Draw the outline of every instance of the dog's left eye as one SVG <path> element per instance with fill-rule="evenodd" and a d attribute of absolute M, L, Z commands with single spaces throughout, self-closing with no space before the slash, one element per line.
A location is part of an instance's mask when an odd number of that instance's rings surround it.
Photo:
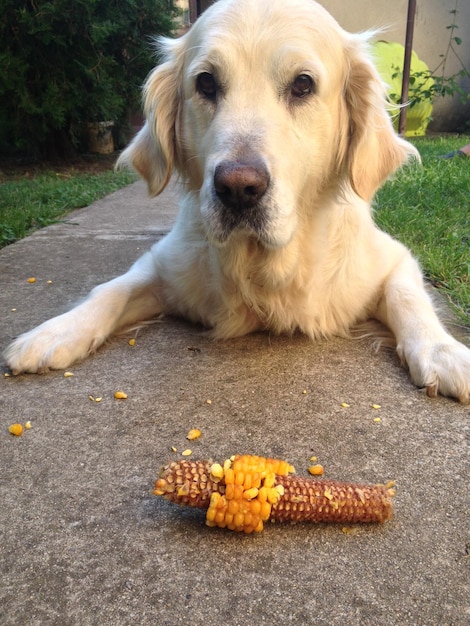
<path fill-rule="evenodd" d="M 203 72 L 197 76 L 196 83 L 196 88 L 199 93 L 209 100 L 214 101 L 216 97 L 217 93 L 217 84 L 215 79 L 213 75 L 207 72 Z"/>
<path fill-rule="evenodd" d="M 297 98 L 301 98 L 314 92 L 315 90 L 315 85 L 313 79 L 309 75 L 305 74 L 299 74 L 292 83 L 291 88 L 291 95 Z"/>

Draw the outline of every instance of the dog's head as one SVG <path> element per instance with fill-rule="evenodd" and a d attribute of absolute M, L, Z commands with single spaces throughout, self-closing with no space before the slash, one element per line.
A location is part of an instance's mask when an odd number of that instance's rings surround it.
<path fill-rule="evenodd" d="M 205 12 L 186 35 L 177 40 L 161 39 L 163 63 L 151 73 L 143 90 L 147 123 L 119 160 L 130 164 L 147 180 L 150 193 L 156 195 L 165 187 L 175 167 L 189 188 L 199 194 L 201 212 L 208 236 L 215 243 L 221 245 L 235 232 L 248 232 L 266 246 L 279 247 L 288 243 L 296 229 L 300 212 L 312 210 L 322 195 L 336 193 L 347 186 L 368 203 L 382 182 L 413 153 L 415 149 L 395 135 L 385 107 L 384 88 L 367 54 L 366 36 L 346 33 L 321 6 L 311 0 L 220 0 Z"/>

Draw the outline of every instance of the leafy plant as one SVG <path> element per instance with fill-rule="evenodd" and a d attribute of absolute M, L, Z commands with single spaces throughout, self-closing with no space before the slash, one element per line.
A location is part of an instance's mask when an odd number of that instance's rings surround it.
<path fill-rule="evenodd" d="M 414 72 L 410 74 L 409 82 L 410 86 L 409 93 L 409 107 L 412 108 L 423 101 L 431 101 L 439 97 L 452 96 L 458 95 L 463 104 L 470 99 L 470 93 L 461 87 L 463 79 L 470 78 L 470 74 L 459 54 L 457 48 L 462 45 L 462 39 L 456 35 L 458 8 L 458 0 L 456 0 L 455 8 L 449 11 L 452 16 L 452 23 L 446 27 L 449 32 L 449 37 L 445 53 L 440 55 L 442 61 L 432 70 Z M 448 58 L 452 54 L 456 57 L 460 65 L 460 70 L 449 76 L 446 76 L 446 69 Z M 390 99 L 397 104 L 402 104 L 400 94 L 389 94 Z M 395 66 L 393 77 L 402 79 L 403 73 L 401 68 Z"/>
<path fill-rule="evenodd" d="M 175 25 L 174 20 L 179 11 L 174 0 L 0 0 L 0 39 L 3 43 L 0 52 L 0 149 L 3 152 L 20 151 L 39 156 L 52 151 L 62 151 L 73 142 L 73 127 L 82 122 L 98 120 L 121 122 L 128 110 L 138 105 L 141 84 L 154 63 L 151 36 L 170 33 Z"/>

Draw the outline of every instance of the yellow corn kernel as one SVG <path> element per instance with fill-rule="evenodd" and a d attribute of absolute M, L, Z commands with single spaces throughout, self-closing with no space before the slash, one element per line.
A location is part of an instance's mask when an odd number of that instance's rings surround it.
<path fill-rule="evenodd" d="M 134 347 L 136 342 L 135 338 L 131 338 L 130 340 L 129 338 L 128 344 L 133 347 L 133 345 Z"/>
<path fill-rule="evenodd" d="M 244 491 L 243 493 L 243 497 L 247 500 L 251 500 L 257 497 L 259 490 L 256 488 L 251 488 L 249 489 Z"/>
<path fill-rule="evenodd" d="M 172 446 L 171 449 L 171 451 L 175 453 L 177 452 L 177 448 L 174 446 Z"/>
<path fill-rule="evenodd" d="M 239 511 L 239 504 L 236 500 L 230 499 L 228 498 L 227 493 L 226 495 L 228 502 L 228 512 L 230 515 L 234 515 L 238 513 Z"/>
<path fill-rule="evenodd" d="M 261 520 L 266 521 L 270 518 L 271 512 L 271 504 L 267 502 L 263 502 L 262 504 L 261 502 L 260 516 Z"/>
<path fill-rule="evenodd" d="M 244 472 L 243 471 L 239 471 L 235 473 L 235 484 L 240 486 L 244 484 L 245 476 Z"/>
<path fill-rule="evenodd" d="M 200 437 L 202 433 L 201 432 L 199 429 L 191 429 L 188 433 L 186 437 L 189 440 L 194 440 Z"/>
<path fill-rule="evenodd" d="M 315 465 L 311 466 L 310 466 L 308 470 L 310 474 L 316 476 L 323 475 L 324 473 L 324 469 L 322 465 L 318 464 Z"/>
<path fill-rule="evenodd" d="M 268 489 L 267 499 L 269 504 L 276 504 L 279 500 L 281 496 L 281 494 L 274 488 L 270 488 L 272 489 Z"/>
<path fill-rule="evenodd" d="M 243 513 L 238 512 L 238 513 L 234 515 L 234 518 L 233 523 L 234 523 L 236 527 L 243 527 L 244 523 L 244 517 Z"/>
<path fill-rule="evenodd" d="M 114 393 L 114 397 L 117 399 L 127 399 L 128 396 L 127 395 L 125 392 L 119 390 Z"/>
<path fill-rule="evenodd" d="M 181 452 L 182 456 L 190 456 L 192 454 L 192 450 L 190 449 L 185 449 L 185 450 Z"/>
<path fill-rule="evenodd" d="M 267 475 L 263 483 L 265 487 L 269 489 L 273 487 L 275 482 L 275 474 L 273 473 L 269 473 L 271 474 Z"/>
<path fill-rule="evenodd" d="M 227 499 L 231 500 L 234 498 L 235 486 L 232 484 L 226 484 L 225 492 Z"/>
<path fill-rule="evenodd" d="M 32 428 L 31 421 L 27 421 L 24 426 L 25 429 L 28 430 Z"/>
<path fill-rule="evenodd" d="M 348 403 L 344 402 L 342 404 L 341 402 L 341 407 L 345 408 L 349 408 L 351 406 Z"/>
<path fill-rule="evenodd" d="M 373 404 L 371 405 L 373 409 L 380 409 L 381 407 L 381 405 L 377 404 Z"/>
<path fill-rule="evenodd" d="M 221 465 L 217 463 L 213 463 L 210 468 L 210 475 L 212 480 L 216 481 L 220 481 L 224 476 L 224 470 Z"/>
<path fill-rule="evenodd" d="M 23 427 L 22 425 L 18 423 L 14 423 L 9 426 L 9 433 L 10 433 L 15 436 L 21 436 L 23 433 Z"/>
<path fill-rule="evenodd" d="M 225 471 L 225 481 L 226 485 L 233 485 L 235 482 L 235 474 L 233 469 L 230 468 Z"/>
<path fill-rule="evenodd" d="M 65 371 L 67 372 L 64 372 L 63 376 L 66 378 L 73 377 L 74 375 L 74 373 L 70 371 Z"/>
<path fill-rule="evenodd" d="M 36 278 L 32 277 L 31 277 L 29 278 L 28 278 L 26 282 L 30 283 L 31 284 L 35 283 L 36 282 Z"/>

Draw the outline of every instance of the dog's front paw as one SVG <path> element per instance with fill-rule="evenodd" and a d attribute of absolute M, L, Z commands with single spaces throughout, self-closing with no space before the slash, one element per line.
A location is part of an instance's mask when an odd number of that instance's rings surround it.
<path fill-rule="evenodd" d="M 34 329 L 21 335 L 10 344 L 3 354 L 6 366 L 10 368 L 14 374 L 24 373 L 42 373 L 51 369 L 65 369 L 78 360 L 82 359 L 99 345 L 100 341 L 80 325 L 73 312 L 69 312 L 46 322 Z"/>
<path fill-rule="evenodd" d="M 399 351 L 408 366 L 412 380 L 417 386 L 426 388 L 428 395 L 432 397 L 438 394 L 455 398 L 465 404 L 470 402 L 470 350 L 461 343 L 451 338 L 449 342 L 436 344 L 422 344 L 410 346 L 402 346 Z"/>

